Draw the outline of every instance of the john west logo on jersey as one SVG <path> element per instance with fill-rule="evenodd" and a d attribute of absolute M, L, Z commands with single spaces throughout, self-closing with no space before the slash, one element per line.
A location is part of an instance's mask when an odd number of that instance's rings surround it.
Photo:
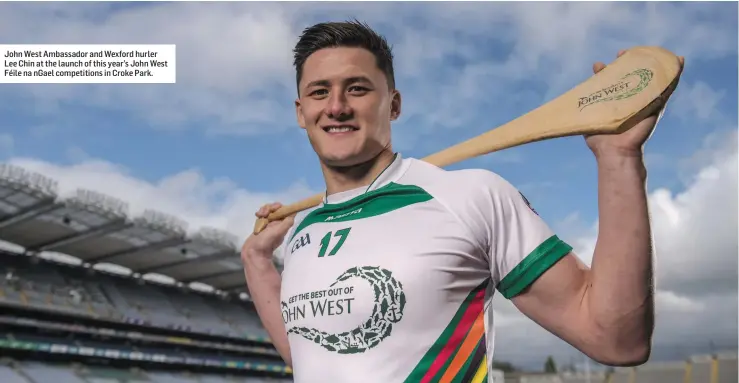
<path fill-rule="evenodd" d="M 283 319 L 290 334 L 299 335 L 329 351 L 344 354 L 363 353 L 378 345 L 392 333 L 393 325 L 401 321 L 405 307 L 406 299 L 402 284 L 394 278 L 391 271 L 375 266 L 350 267 L 325 289 L 297 294 L 281 302 Z M 338 333 L 330 333 L 318 328 L 300 326 L 301 322 L 307 318 L 320 318 L 328 316 L 338 316 L 351 314 L 353 305 L 364 303 L 356 301 L 354 283 L 361 279 L 370 284 L 374 299 L 371 315 L 354 328 Z M 311 323 L 318 323 L 312 319 Z"/>

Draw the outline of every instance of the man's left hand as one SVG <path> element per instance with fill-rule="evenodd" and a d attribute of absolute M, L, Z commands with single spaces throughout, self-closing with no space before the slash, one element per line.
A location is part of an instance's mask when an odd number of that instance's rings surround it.
<path fill-rule="evenodd" d="M 653 132 L 660 114 L 664 108 L 664 105 L 658 112 L 646 118 L 638 123 L 630 129 L 620 134 L 602 134 L 585 136 L 586 143 L 597 158 L 616 156 L 627 157 L 639 157 L 643 155 L 643 146 Z M 606 63 L 598 62 L 593 65 L 593 72 L 598 73 L 606 67 Z M 679 56 L 681 67 L 684 65 L 684 57 Z M 617 58 L 626 52 L 622 50 L 618 52 Z"/>

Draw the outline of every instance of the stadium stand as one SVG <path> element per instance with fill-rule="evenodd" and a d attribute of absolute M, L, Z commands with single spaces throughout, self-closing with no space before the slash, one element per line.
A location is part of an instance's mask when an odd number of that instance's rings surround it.
<path fill-rule="evenodd" d="M 92 191 L 76 190 L 70 193 L 59 193 L 56 181 L 8 164 L 1 164 L 0 172 L 0 283 L 0 382 L 46 383 L 87 382 L 292 382 L 290 371 L 271 344 L 249 300 L 235 236 L 216 229 L 206 228 L 188 232 L 187 222 L 151 209 L 136 215 L 130 213 L 126 202 Z"/>
<path fill-rule="evenodd" d="M 249 300 L 235 236 L 209 227 L 188 232 L 186 221 L 149 209 L 137 215 L 131 214 L 125 202 L 88 190 L 59 193 L 56 181 L 9 164 L 0 164 L 0 343 L 0 383 L 78 383 L 191 382 L 214 383 L 233 382 L 282 383 L 292 381 L 290 369 L 284 364 L 268 338 Z M 608 372 L 543 374 L 494 372 L 497 383 L 734 383 L 738 381 L 736 353 L 698 357 L 676 363 L 651 363 L 635 368 L 620 368 Z"/>
<path fill-rule="evenodd" d="M 596 371 L 591 373 L 577 372 L 567 372 L 555 374 L 513 373 L 506 373 L 503 382 L 508 383 L 735 383 L 739 381 L 737 356 L 735 352 L 712 355 L 696 356 L 682 362 L 653 362 L 633 368 L 618 368 L 608 372 Z"/>

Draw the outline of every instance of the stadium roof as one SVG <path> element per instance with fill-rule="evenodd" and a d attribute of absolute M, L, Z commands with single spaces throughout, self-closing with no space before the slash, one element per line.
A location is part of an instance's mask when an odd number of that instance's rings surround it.
<path fill-rule="evenodd" d="M 188 222 L 164 213 L 149 209 L 137 216 L 131 216 L 127 202 L 94 191 L 79 189 L 65 196 L 59 194 L 57 181 L 12 165 L 0 164 L 0 240 L 21 246 L 26 254 L 42 256 L 46 258 L 64 258 L 59 253 L 79 259 L 78 263 L 98 270 L 118 273 L 131 271 L 129 275 L 167 284 L 190 285 L 193 289 L 208 291 L 208 285 L 220 293 L 238 294 L 247 292 L 236 236 L 221 230 L 206 227 L 188 235 Z"/>

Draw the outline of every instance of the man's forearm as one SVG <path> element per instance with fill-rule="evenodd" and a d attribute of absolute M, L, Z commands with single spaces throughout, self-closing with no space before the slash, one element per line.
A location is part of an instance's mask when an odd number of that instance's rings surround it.
<path fill-rule="evenodd" d="M 587 294 L 588 311 L 596 329 L 616 354 L 627 355 L 637 359 L 647 358 L 653 327 L 654 304 L 653 289 L 653 252 L 646 191 L 646 171 L 642 157 L 629 157 L 616 156 L 598 159 L 598 184 L 599 232 L 592 263 L 591 279 Z"/>
<path fill-rule="evenodd" d="M 247 285 L 258 314 L 275 347 L 286 363 L 290 366 L 292 365 L 289 344 L 282 316 L 280 304 L 281 278 L 273 263 L 267 258 L 259 256 L 246 256 L 243 261 Z"/>

